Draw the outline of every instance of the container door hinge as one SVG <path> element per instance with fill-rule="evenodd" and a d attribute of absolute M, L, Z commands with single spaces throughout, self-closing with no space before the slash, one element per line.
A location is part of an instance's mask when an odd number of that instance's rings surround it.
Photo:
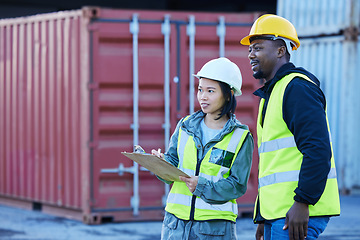
<path fill-rule="evenodd" d="M 83 17 L 91 19 L 95 19 L 100 18 L 101 12 L 101 8 L 97 7 L 89 6 L 85 6 L 87 7 L 83 7 L 82 10 Z"/>

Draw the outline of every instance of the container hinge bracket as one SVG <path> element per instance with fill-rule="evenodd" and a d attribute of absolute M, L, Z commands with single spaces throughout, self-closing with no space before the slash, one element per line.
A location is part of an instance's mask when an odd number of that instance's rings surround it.
<path fill-rule="evenodd" d="M 163 123 L 162 126 L 163 129 L 170 129 L 171 127 L 172 126 L 168 123 Z"/>
<path fill-rule="evenodd" d="M 350 26 L 352 27 L 345 28 L 344 31 L 345 40 L 350 41 L 357 42 L 358 40 L 359 30 L 360 29 L 354 26 Z"/>
<path fill-rule="evenodd" d="M 133 208 L 138 207 L 140 204 L 140 200 L 138 196 L 132 196 L 130 200 L 130 203 Z M 134 214 L 137 215 L 139 214 Z"/>
<path fill-rule="evenodd" d="M 100 13 L 101 9 L 99 7 L 87 6 L 85 7 L 83 7 L 82 10 L 83 17 L 91 19 L 95 19 L 100 18 Z"/>
<path fill-rule="evenodd" d="M 134 34 L 138 34 L 139 33 L 139 29 L 138 14 L 133 14 L 133 21 L 131 22 L 129 27 L 130 33 Z"/>

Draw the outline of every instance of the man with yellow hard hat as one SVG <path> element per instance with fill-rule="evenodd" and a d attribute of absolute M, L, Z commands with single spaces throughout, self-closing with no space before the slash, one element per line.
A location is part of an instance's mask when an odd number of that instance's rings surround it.
<path fill-rule="evenodd" d="M 257 129 L 259 158 L 258 195 L 254 210 L 254 222 L 259 224 L 256 233 L 256 239 L 274 240 L 289 239 L 317 239 L 326 227 L 330 216 L 340 215 L 340 208 L 336 172 L 326 111 L 326 99 L 321 89 L 319 80 L 312 74 L 303 68 L 296 67 L 290 60 L 291 51 L 299 48 L 300 44 L 295 27 L 287 20 L 277 15 L 267 14 L 260 17 L 254 22 L 249 35 L 241 39 L 241 44 L 249 46 L 249 58 L 254 78 L 266 80 L 264 86 L 253 93 L 261 98 L 257 123 Z"/>

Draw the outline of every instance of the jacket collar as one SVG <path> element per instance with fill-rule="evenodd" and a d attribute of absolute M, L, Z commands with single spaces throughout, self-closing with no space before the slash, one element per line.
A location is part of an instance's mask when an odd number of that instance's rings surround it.
<path fill-rule="evenodd" d="M 200 110 L 189 116 L 189 118 L 183 121 L 181 127 L 190 134 L 196 135 L 199 136 L 200 128 L 200 123 L 205 116 L 205 115 L 207 115 Z M 231 132 L 237 127 L 239 127 L 248 130 L 247 126 L 242 124 L 237 120 L 235 115 L 234 114 L 230 114 L 230 118 L 225 125 L 224 129 L 222 132 L 222 136 L 227 134 Z"/>
<path fill-rule="evenodd" d="M 262 98 L 268 98 L 275 84 L 285 76 L 289 74 L 294 72 L 301 73 L 307 76 L 313 81 L 320 87 L 320 83 L 318 79 L 312 74 L 303 68 L 299 67 L 298 69 L 293 63 L 289 62 L 281 66 L 273 78 L 265 83 L 264 86 L 256 90 L 253 94 Z"/>

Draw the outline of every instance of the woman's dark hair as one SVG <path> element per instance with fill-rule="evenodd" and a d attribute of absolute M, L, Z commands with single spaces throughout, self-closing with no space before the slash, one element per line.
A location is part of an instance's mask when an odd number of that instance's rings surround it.
<path fill-rule="evenodd" d="M 221 89 L 222 92 L 225 99 L 225 103 L 218 118 L 214 119 L 217 120 L 219 120 L 222 116 L 226 115 L 230 118 L 230 114 L 235 112 L 236 107 L 237 103 L 234 94 L 231 93 L 231 89 L 229 85 L 226 83 L 218 81 L 220 85 Z"/>

